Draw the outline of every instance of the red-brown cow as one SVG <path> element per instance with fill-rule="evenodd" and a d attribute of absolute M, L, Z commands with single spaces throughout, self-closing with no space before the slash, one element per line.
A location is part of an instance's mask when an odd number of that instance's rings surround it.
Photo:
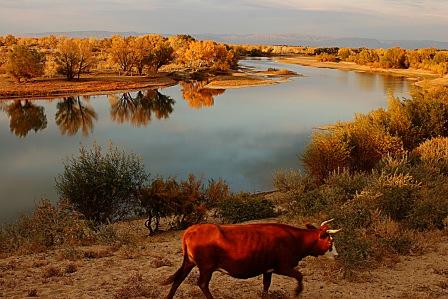
<path fill-rule="evenodd" d="M 267 294 L 271 281 L 272 273 L 295 278 L 298 283 L 296 294 L 300 293 L 303 289 L 302 280 L 302 274 L 295 268 L 300 260 L 307 256 L 319 256 L 328 253 L 335 255 L 337 254 L 331 234 L 335 233 L 340 230 L 330 230 L 327 224 L 330 220 L 322 223 L 319 229 L 308 224 L 306 230 L 287 225 L 270 223 L 262 224 L 230 225 L 201 224 L 192 226 L 184 232 L 182 244 L 184 258 L 181 267 L 164 283 L 172 286 L 167 298 L 173 298 L 177 289 L 193 268 L 197 265 L 200 273 L 198 284 L 207 299 L 214 299 L 209 290 L 209 284 L 213 271 L 222 271 L 235 278 L 246 279 L 263 274 L 263 295 Z"/>

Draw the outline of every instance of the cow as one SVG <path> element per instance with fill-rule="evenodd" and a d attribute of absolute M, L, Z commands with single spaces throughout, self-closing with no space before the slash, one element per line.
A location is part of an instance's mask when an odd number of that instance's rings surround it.
<path fill-rule="evenodd" d="M 268 223 L 233 225 L 199 224 L 192 226 L 185 231 L 182 239 L 183 261 L 179 269 L 163 283 L 167 285 L 172 284 L 167 299 L 173 298 L 179 286 L 196 265 L 199 269 L 198 285 L 207 299 L 214 299 L 209 289 L 209 284 L 213 271 L 221 271 L 235 278 L 246 279 L 263 274 L 263 298 L 267 295 L 271 283 L 272 273 L 295 278 L 297 282 L 296 295 L 300 294 L 303 288 L 302 275 L 296 268 L 300 260 L 307 256 L 320 256 L 326 254 L 337 255 L 332 235 L 340 230 L 331 230 L 327 224 L 334 219 L 322 222 L 319 228 L 309 224 L 303 229 L 284 224 Z"/>

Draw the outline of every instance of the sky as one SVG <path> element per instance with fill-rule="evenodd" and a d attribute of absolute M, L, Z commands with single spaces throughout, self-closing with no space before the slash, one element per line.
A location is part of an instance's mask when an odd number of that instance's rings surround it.
<path fill-rule="evenodd" d="M 222 34 L 226 33 L 235 34 L 297 34 L 334 37 L 359 37 L 383 39 L 399 39 L 448 41 L 448 0 L 0 0 L 0 34 L 7 34 L 99 30 L 119 32 L 131 31 L 167 34 L 180 33 L 194 34 L 207 33 Z"/>

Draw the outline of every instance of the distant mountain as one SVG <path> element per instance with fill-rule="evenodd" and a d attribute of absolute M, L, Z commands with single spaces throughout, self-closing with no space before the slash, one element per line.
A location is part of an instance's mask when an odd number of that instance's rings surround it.
<path fill-rule="evenodd" d="M 122 32 L 100 31 L 70 31 L 68 32 L 50 32 L 34 33 L 30 33 L 20 34 L 17 36 L 30 37 L 40 37 L 52 35 L 59 36 L 63 36 L 75 38 L 84 38 L 89 37 L 104 38 L 108 38 L 114 35 L 129 36 L 134 36 L 143 35 L 147 33 L 132 32 L 134 31 L 128 32 Z"/>
<path fill-rule="evenodd" d="M 220 42 L 232 44 L 275 45 L 307 46 L 316 47 L 355 47 L 384 48 L 399 47 L 411 49 L 416 48 L 421 48 L 432 47 L 442 49 L 448 49 L 448 42 L 428 40 L 381 40 L 369 38 L 343 37 L 343 38 L 293 34 L 191 34 L 196 38 L 202 40 L 214 40 Z M 55 32 L 33 33 L 22 34 L 19 36 L 36 36 L 38 37 L 51 35 L 75 37 L 79 38 L 86 37 L 92 37 L 103 38 L 110 37 L 114 35 L 131 36 L 136 36 L 146 34 L 142 32 L 121 32 L 99 31 L 71 31 L 69 32 Z M 171 34 L 163 34 L 162 35 L 168 36 Z"/>

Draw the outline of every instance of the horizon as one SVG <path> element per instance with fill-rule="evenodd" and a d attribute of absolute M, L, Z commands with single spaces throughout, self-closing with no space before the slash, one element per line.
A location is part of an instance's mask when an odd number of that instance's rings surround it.
<path fill-rule="evenodd" d="M 34 33 L 38 34 L 48 32 L 68 32 L 91 31 L 120 32 L 151 32 L 165 34 L 173 34 L 182 33 L 194 35 L 211 34 L 256 34 L 277 35 L 281 34 L 310 35 L 318 37 L 361 38 L 384 40 L 427 40 L 448 42 L 448 37 L 444 29 L 448 24 L 448 17 L 443 12 L 448 10 L 448 2 L 439 0 L 407 0 L 403 1 L 389 0 L 369 0 L 361 2 L 353 0 L 316 0 L 311 4 L 303 0 L 231 0 L 224 3 L 217 0 L 176 0 L 172 1 L 152 0 L 147 1 L 139 0 L 124 1 L 120 0 L 103 0 L 93 1 L 81 0 L 74 3 L 67 0 L 45 0 L 37 2 L 30 0 L 3 0 L 0 16 L 0 35 L 10 34 L 19 35 Z"/>

